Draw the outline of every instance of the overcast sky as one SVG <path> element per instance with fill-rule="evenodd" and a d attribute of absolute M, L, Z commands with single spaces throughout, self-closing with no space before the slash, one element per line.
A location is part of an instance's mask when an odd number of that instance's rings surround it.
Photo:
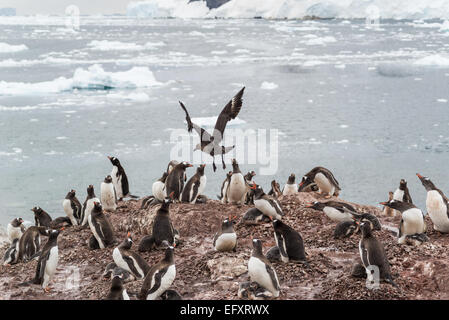
<path fill-rule="evenodd" d="M 44 14 L 57 14 L 64 15 L 66 7 L 70 5 L 74 5 L 78 6 L 80 10 L 80 14 L 99 14 L 126 13 L 127 4 L 132 0 L 0 0 L 0 8 L 7 7 L 17 8 L 17 15 Z"/>

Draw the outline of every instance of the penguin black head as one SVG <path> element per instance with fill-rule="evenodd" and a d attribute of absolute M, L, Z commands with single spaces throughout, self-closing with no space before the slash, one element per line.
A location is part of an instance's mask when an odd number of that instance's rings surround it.
<path fill-rule="evenodd" d="M 288 184 L 294 184 L 295 182 L 295 180 L 296 178 L 294 173 L 292 173 L 289 177 L 287 183 Z"/>
<path fill-rule="evenodd" d="M 232 217 L 230 217 L 226 219 L 222 222 L 222 230 L 224 231 L 229 230 L 233 230 L 234 219 L 233 221 Z"/>
<path fill-rule="evenodd" d="M 362 235 L 363 237 L 370 236 L 372 231 L 371 223 L 367 222 L 364 222 L 360 223 L 359 227 L 362 233 Z"/>
<path fill-rule="evenodd" d="M 167 240 L 164 240 L 162 243 L 164 246 L 167 245 L 167 247 L 165 251 L 165 256 L 164 260 L 168 262 L 173 262 L 174 258 L 174 249 L 176 245 L 174 242 L 173 245 L 170 245 Z"/>
<path fill-rule="evenodd" d="M 253 190 L 255 198 L 257 199 L 261 197 L 264 193 L 263 189 L 258 185 L 254 182 L 250 187 L 251 190 Z"/>
<path fill-rule="evenodd" d="M 120 161 L 117 159 L 119 158 L 108 156 L 108 158 L 111 162 L 113 166 L 117 166 L 120 165 Z"/>
<path fill-rule="evenodd" d="M 47 229 L 47 233 L 49 236 L 49 241 L 50 241 L 57 238 L 61 232 L 66 228 L 63 227 L 59 229 Z"/>
<path fill-rule="evenodd" d="M 405 179 L 401 179 L 400 182 L 400 184 L 399 189 L 401 190 L 405 190 L 407 186 L 407 181 Z"/>
<path fill-rule="evenodd" d="M 105 177 L 104 182 L 105 183 L 112 183 L 112 177 L 109 175 Z"/>
<path fill-rule="evenodd" d="M 69 191 L 66 197 L 67 199 L 71 199 L 75 197 L 76 193 L 76 191 L 72 189 L 72 190 Z"/>
<path fill-rule="evenodd" d="M 95 201 L 94 203 L 94 207 L 92 211 L 93 212 L 98 213 L 102 213 L 103 209 L 102 210 L 102 206 L 100 202 Z"/>
<path fill-rule="evenodd" d="M 197 171 L 197 173 L 201 176 L 205 175 L 204 174 L 206 164 L 200 164 L 202 165 L 198 166 Z"/>
<path fill-rule="evenodd" d="M 403 206 L 403 202 L 398 200 L 397 200 L 394 199 L 387 202 L 380 202 L 379 204 L 389 207 L 393 209 L 398 209 L 396 210 L 402 211 L 399 209 Z"/>
<path fill-rule="evenodd" d="M 16 218 L 12 220 L 11 225 L 14 227 L 19 227 L 24 221 L 23 219 L 19 217 L 20 218 Z"/>
<path fill-rule="evenodd" d="M 252 239 L 253 249 L 254 251 L 259 253 L 262 254 L 262 241 L 258 239 Z"/>
<path fill-rule="evenodd" d="M 185 161 L 182 162 L 178 165 L 183 169 L 185 169 L 189 167 L 193 167 L 193 165 Z"/>
<path fill-rule="evenodd" d="M 130 231 L 129 233 L 128 231 L 127 236 L 120 245 L 120 249 L 121 248 L 128 250 L 131 249 L 133 242 Z"/>
<path fill-rule="evenodd" d="M 248 181 L 251 181 L 254 176 L 256 176 L 256 175 L 255 171 L 250 171 L 245 175 L 245 179 Z"/>
<path fill-rule="evenodd" d="M 306 175 L 304 176 L 303 177 L 301 183 L 299 185 L 298 191 L 300 192 L 304 189 L 309 185 L 313 183 L 313 178 L 310 177 Z"/>
<path fill-rule="evenodd" d="M 232 160 L 232 164 L 233 170 L 234 172 L 239 170 L 239 166 L 236 159 L 234 157 Z"/>
<path fill-rule="evenodd" d="M 322 211 L 326 205 L 325 203 L 321 203 L 321 202 L 316 201 L 312 203 L 307 205 L 306 208 L 311 208 L 317 210 Z"/>
<path fill-rule="evenodd" d="M 273 227 L 275 230 L 279 230 L 284 228 L 285 226 L 285 225 L 282 221 L 275 219 L 273 220 L 272 221 Z"/>
<path fill-rule="evenodd" d="M 431 180 L 427 177 L 424 177 L 418 173 L 416 174 L 427 191 L 435 190 L 437 189 L 436 187 Z"/>

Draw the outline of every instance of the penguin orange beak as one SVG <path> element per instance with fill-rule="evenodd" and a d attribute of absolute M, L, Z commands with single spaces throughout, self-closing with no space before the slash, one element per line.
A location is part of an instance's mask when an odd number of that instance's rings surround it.
<path fill-rule="evenodd" d="M 176 247 L 176 243 L 174 241 L 173 245 L 174 249 Z"/>
<path fill-rule="evenodd" d="M 129 231 L 127 234 L 128 239 L 130 236 L 131 238 L 131 233 Z"/>
<path fill-rule="evenodd" d="M 421 178 L 419 179 L 425 178 L 423 176 L 418 173 L 415 174 L 419 177 L 417 178 Z"/>
<path fill-rule="evenodd" d="M 206 164 L 202 164 L 201 166 L 202 168 L 206 167 Z"/>
<path fill-rule="evenodd" d="M 250 187 L 250 189 L 255 190 L 257 187 L 256 183 L 253 183 Z"/>
<path fill-rule="evenodd" d="M 60 230 L 60 231 L 64 231 L 65 229 L 65 227 L 61 227 Z"/>
<path fill-rule="evenodd" d="M 306 203 L 306 208 L 312 208 L 314 204 L 312 203 L 308 203 L 307 205 Z"/>
<path fill-rule="evenodd" d="M 387 202 L 379 202 L 379 204 L 383 205 L 387 205 L 389 203 Z"/>
<path fill-rule="evenodd" d="M 172 191 L 169 196 L 173 201 L 174 194 L 174 191 Z"/>

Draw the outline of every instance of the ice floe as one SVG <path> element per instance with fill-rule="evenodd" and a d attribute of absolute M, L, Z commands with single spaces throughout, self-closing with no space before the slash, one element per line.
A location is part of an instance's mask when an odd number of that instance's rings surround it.
<path fill-rule="evenodd" d="M 1 42 L 0 43 L 0 53 L 11 53 L 18 52 L 26 50 L 28 50 L 28 48 L 27 46 L 23 44 L 19 45 L 11 45 L 7 43 Z"/>

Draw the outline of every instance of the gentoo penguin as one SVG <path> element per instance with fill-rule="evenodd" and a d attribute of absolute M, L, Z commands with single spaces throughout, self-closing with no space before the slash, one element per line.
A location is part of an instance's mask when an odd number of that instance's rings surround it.
<path fill-rule="evenodd" d="M 358 225 L 355 220 L 351 220 L 353 221 L 345 221 L 339 222 L 336 226 L 334 230 L 334 239 L 338 239 L 347 238 L 349 237 L 358 231 Z"/>
<path fill-rule="evenodd" d="M 434 226 L 434 230 L 445 233 L 449 233 L 449 206 L 448 204 L 449 200 L 440 189 L 436 188 L 436 187 L 430 179 L 417 174 L 427 192 L 426 205 L 427 211 L 431 220 L 432 220 Z"/>
<path fill-rule="evenodd" d="M 179 102 L 186 115 L 186 120 L 188 127 L 188 132 L 192 132 L 193 128 L 198 134 L 201 141 L 195 147 L 193 151 L 200 150 L 203 152 L 212 156 L 213 162 L 213 170 L 216 171 L 215 158 L 216 155 L 221 155 L 223 169 L 227 168 L 224 161 L 224 155 L 233 149 L 235 146 L 224 147 L 219 144 L 223 141 L 223 137 L 226 126 L 229 121 L 236 118 L 242 106 L 242 98 L 245 88 L 243 87 L 225 106 L 217 118 L 213 133 L 213 135 L 211 135 L 204 129 L 193 123 L 187 110 L 183 103 L 180 100 Z"/>
<path fill-rule="evenodd" d="M 159 262 L 151 267 L 151 268 L 146 275 L 139 295 L 139 299 L 144 300 L 155 300 L 172 285 L 176 275 L 176 270 L 174 258 L 174 246 L 169 246 L 165 251 L 165 255 L 163 259 Z"/>
<path fill-rule="evenodd" d="M 282 193 L 280 189 L 280 185 L 276 180 L 272 180 L 271 183 L 271 188 L 269 192 L 268 191 L 268 195 L 272 196 L 276 198 L 277 198 L 282 195 Z"/>
<path fill-rule="evenodd" d="M 279 248 L 281 257 L 281 261 L 286 262 L 292 261 L 295 262 L 301 262 L 306 263 L 306 256 L 302 237 L 298 232 L 286 224 L 279 220 L 273 220 L 274 234 L 275 239 L 276 243 Z"/>
<path fill-rule="evenodd" d="M 213 245 L 216 251 L 236 251 L 237 240 L 237 236 L 233 228 L 233 221 L 231 217 L 230 217 L 222 222 L 221 227 L 217 233 L 216 231 L 213 242 Z"/>
<path fill-rule="evenodd" d="M 115 243 L 113 228 L 108 218 L 105 214 L 99 201 L 95 201 L 93 204 L 93 208 L 91 212 L 88 217 L 88 223 L 90 228 L 93 235 L 91 237 L 89 241 L 89 245 L 90 249 L 103 249 Z"/>
<path fill-rule="evenodd" d="M 384 206 L 383 211 L 382 210 L 383 215 L 387 216 L 392 217 L 395 215 L 395 210 L 387 206 Z M 393 200 L 394 193 L 391 191 L 389 191 L 389 198 L 387 202 Z"/>
<path fill-rule="evenodd" d="M 360 223 L 363 222 L 367 222 L 371 224 L 371 228 L 374 232 L 374 230 L 379 231 L 382 229 L 380 222 L 376 216 L 372 214 L 363 212 L 361 213 L 350 211 L 347 207 L 343 207 L 343 211 L 350 213 L 356 221 Z"/>
<path fill-rule="evenodd" d="M 271 292 L 266 289 L 261 287 L 255 282 L 244 282 L 239 284 L 238 298 L 240 299 L 261 300 L 269 298 L 273 297 L 272 296 Z"/>
<path fill-rule="evenodd" d="M 68 193 L 63 201 L 63 205 L 64 211 L 69 218 L 71 222 L 74 226 L 81 224 L 82 220 L 82 206 L 78 199 L 75 197 L 76 191 L 72 189 L 72 190 L 68 192 Z"/>
<path fill-rule="evenodd" d="M 181 200 L 182 191 L 184 187 L 184 177 L 186 168 L 192 167 L 192 165 L 184 161 L 174 167 L 172 171 L 168 175 L 165 182 L 166 192 L 168 195 L 174 192 L 174 201 Z"/>
<path fill-rule="evenodd" d="M 10 245 L 10 246 L 6 251 L 4 254 L 3 259 L 3 265 L 11 265 L 17 263 L 18 259 L 19 245 L 19 239 L 17 238 L 13 240 L 13 241 Z"/>
<path fill-rule="evenodd" d="M 50 224 L 50 228 L 55 229 L 59 229 L 63 227 L 73 226 L 69 217 L 65 216 L 66 217 L 59 217 L 52 220 Z"/>
<path fill-rule="evenodd" d="M 139 251 L 141 252 L 150 250 L 156 247 L 161 247 L 164 241 L 167 241 L 170 245 L 174 245 L 176 240 L 177 240 L 178 234 L 177 230 L 174 228 L 170 219 L 169 208 L 172 201 L 170 197 L 167 197 L 157 211 L 153 222 L 152 233 L 153 234 L 143 237 L 139 245 Z"/>
<path fill-rule="evenodd" d="M 156 199 L 161 202 L 167 197 L 165 184 L 168 173 L 166 172 L 164 172 L 161 178 L 154 182 L 152 186 L 152 193 L 155 199 Z"/>
<path fill-rule="evenodd" d="M 58 230 L 53 230 L 49 231 L 49 237 L 47 242 L 44 246 L 38 260 L 36 272 L 35 277 L 32 282 L 35 284 L 41 284 L 45 292 L 51 291 L 48 285 L 52 278 L 56 270 L 58 262 L 58 248 L 57 239 L 60 233 L 63 229 Z"/>
<path fill-rule="evenodd" d="M 113 259 L 117 266 L 130 272 L 138 279 L 143 279 L 147 274 L 150 268 L 147 262 L 137 253 L 131 250 L 132 245 L 133 241 L 129 232 L 128 232 L 127 236 L 121 244 L 113 250 Z"/>
<path fill-rule="evenodd" d="M 278 200 L 270 196 L 266 195 L 261 187 L 254 183 L 250 188 L 254 190 L 255 196 L 254 202 L 255 204 L 255 208 L 261 211 L 265 215 L 274 219 L 280 220 L 284 214 L 281 206 Z"/>
<path fill-rule="evenodd" d="M 197 169 L 196 174 L 191 177 L 186 184 L 183 190 L 182 189 L 181 200 L 183 202 L 188 202 L 194 204 L 198 196 L 203 193 L 206 185 L 207 179 L 205 173 L 204 174 L 206 164 L 201 164 Z"/>
<path fill-rule="evenodd" d="M 254 204 L 254 190 L 248 188 L 245 200 L 245 204 L 250 205 L 250 204 Z M 255 171 L 249 171 L 245 176 L 245 180 L 247 185 L 252 185 L 252 180 L 255 175 L 256 177 L 256 175 Z"/>
<path fill-rule="evenodd" d="M 108 175 L 101 184 L 100 191 L 100 198 L 102 206 L 105 211 L 115 211 L 117 208 L 117 198 L 114 186 L 112 182 L 112 176 Z"/>
<path fill-rule="evenodd" d="M 41 227 L 31 226 L 26 230 L 22 236 L 19 241 L 19 253 L 18 257 L 19 261 L 26 262 L 34 258 L 39 251 L 41 242 L 39 235 L 48 236 L 50 231 L 47 227 Z"/>
<path fill-rule="evenodd" d="M 323 167 L 316 167 L 313 169 L 304 176 L 299 186 L 299 191 L 303 191 L 301 190 L 314 182 L 316 183 L 319 189 L 319 194 L 325 194 L 327 199 L 333 196 L 338 196 L 339 192 L 341 189 L 338 182 L 335 178 L 331 171 Z"/>
<path fill-rule="evenodd" d="M 170 290 L 167 290 L 160 296 L 161 300 L 182 300 L 182 298 L 180 294 L 175 290 L 168 289 Z"/>
<path fill-rule="evenodd" d="M 252 225 L 262 223 L 271 222 L 270 218 L 262 213 L 259 209 L 255 208 L 250 208 L 244 215 L 241 221 L 245 224 Z"/>
<path fill-rule="evenodd" d="M 87 194 L 86 199 L 83 205 L 81 222 L 80 224 L 84 226 L 88 221 L 91 213 L 93 209 L 95 201 L 96 202 L 100 202 L 100 199 L 97 198 L 95 194 L 93 185 L 89 185 L 87 189 Z"/>
<path fill-rule="evenodd" d="M 16 239 L 20 239 L 23 234 L 25 230 L 25 228 L 22 223 L 23 223 L 23 219 L 21 218 L 14 218 L 7 226 L 7 234 L 9 242 L 11 243 Z"/>
<path fill-rule="evenodd" d="M 105 300 L 130 300 L 129 295 L 128 295 L 126 290 L 123 286 L 123 279 L 122 281 L 123 276 L 120 274 L 113 274 L 111 284 L 110 290 Z"/>
<path fill-rule="evenodd" d="M 251 281 L 256 282 L 260 286 L 268 290 L 272 293 L 274 297 L 278 297 L 280 293 L 280 287 L 278 278 L 276 272 L 268 260 L 263 254 L 262 249 L 262 245 L 261 241 L 257 239 L 253 239 L 253 248 L 252 255 L 248 262 L 248 271 Z"/>
<path fill-rule="evenodd" d="M 334 201 L 320 202 L 315 202 L 308 205 L 307 208 L 311 208 L 319 211 L 323 211 L 326 215 L 329 218 L 333 221 L 339 222 L 346 221 L 353 221 L 353 215 L 349 212 L 356 212 L 356 210 L 350 205 L 346 203 Z M 347 208 L 349 211 L 343 209 Z"/>
<path fill-rule="evenodd" d="M 114 262 L 110 262 L 106 267 L 104 272 L 103 272 L 102 276 L 104 280 L 111 279 L 112 279 L 113 275 L 119 275 L 122 277 L 122 281 L 125 283 L 127 282 L 136 280 L 136 279 L 133 274 L 126 270 L 117 266 L 118 265 Z"/>
<path fill-rule="evenodd" d="M 34 207 L 34 208 L 30 210 L 34 212 L 35 226 L 41 226 L 50 227 L 52 220 L 52 219 L 49 214 L 39 207 Z"/>
<path fill-rule="evenodd" d="M 298 187 L 295 181 L 296 177 L 295 178 L 295 174 L 292 173 L 289 177 L 287 182 L 282 191 L 282 195 L 284 195 L 284 196 L 296 194 L 298 191 L 297 192 Z"/>
<path fill-rule="evenodd" d="M 112 179 L 115 190 L 116 191 L 117 199 L 121 201 L 124 198 L 128 197 L 133 198 L 138 198 L 130 194 L 129 189 L 128 179 L 124 169 L 121 164 L 118 158 L 114 157 L 108 156 L 108 159 L 112 162 L 113 168 L 111 174 Z"/>
<path fill-rule="evenodd" d="M 227 188 L 230 181 L 230 179 L 232 175 L 232 171 L 229 171 L 227 174 L 225 179 L 222 184 L 221 189 L 221 194 L 218 196 L 216 197 L 223 203 L 225 203 L 226 195 Z"/>
<path fill-rule="evenodd" d="M 390 266 L 383 246 L 374 236 L 371 231 L 371 224 L 364 222 L 360 223 L 360 228 L 362 232 L 362 237 L 359 243 L 359 250 L 360 256 L 362 263 L 365 268 L 367 276 L 369 280 L 373 281 L 373 275 L 369 267 L 372 266 L 378 266 L 380 275 L 379 273 L 380 279 L 378 280 L 383 280 L 397 287 L 392 278 L 390 270 Z"/>
<path fill-rule="evenodd" d="M 398 243 L 402 244 L 406 243 L 406 237 L 410 235 L 419 234 L 425 233 L 426 229 L 426 225 L 424 219 L 422 211 L 413 204 L 399 201 L 393 199 L 389 202 L 381 202 L 380 204 L 390 207 L 401 212 L 402 218 L 399 227 L 399 234 Z"/>
<path fill-rule="evenodd" d="M 142 199 L 142 201 L 140 209 L 145 209 L 149 208 L 149 207 L 160 203 L 159 199 L 158 201 L 154 196 L 147 196 Z"/>
<path fill-rule="evenodd" d="M 399 187 L 394 193 L 393 195 L 393 199 L 396 200 L 409 203 L 413 203 L 412 199 L 409 192 L 407 185 L 407 181 L 405 179 L 401 179 Z"/>
<path fill-rule="evenodd" d="M 166 173 L 168 174 L 173 170 L 175 166 L 179 164 L 180 163 L 176 160 L 171 160 L 168 165 L 167 168 L 167 169 Z M 184 174 L 184 182 L 188 181 L 187 180 L 187 177 L 185 173 Z"/>
<path fill-rule="evenodd" d="M 236 159 L 232 159 L 233 172 L 229 181 L 225 197 L 224 203 L 239 204 L 237 205 L 244 204 L 246 194 L 248 190 L 248 186 L 243 175 L 240 170 Z"/>

